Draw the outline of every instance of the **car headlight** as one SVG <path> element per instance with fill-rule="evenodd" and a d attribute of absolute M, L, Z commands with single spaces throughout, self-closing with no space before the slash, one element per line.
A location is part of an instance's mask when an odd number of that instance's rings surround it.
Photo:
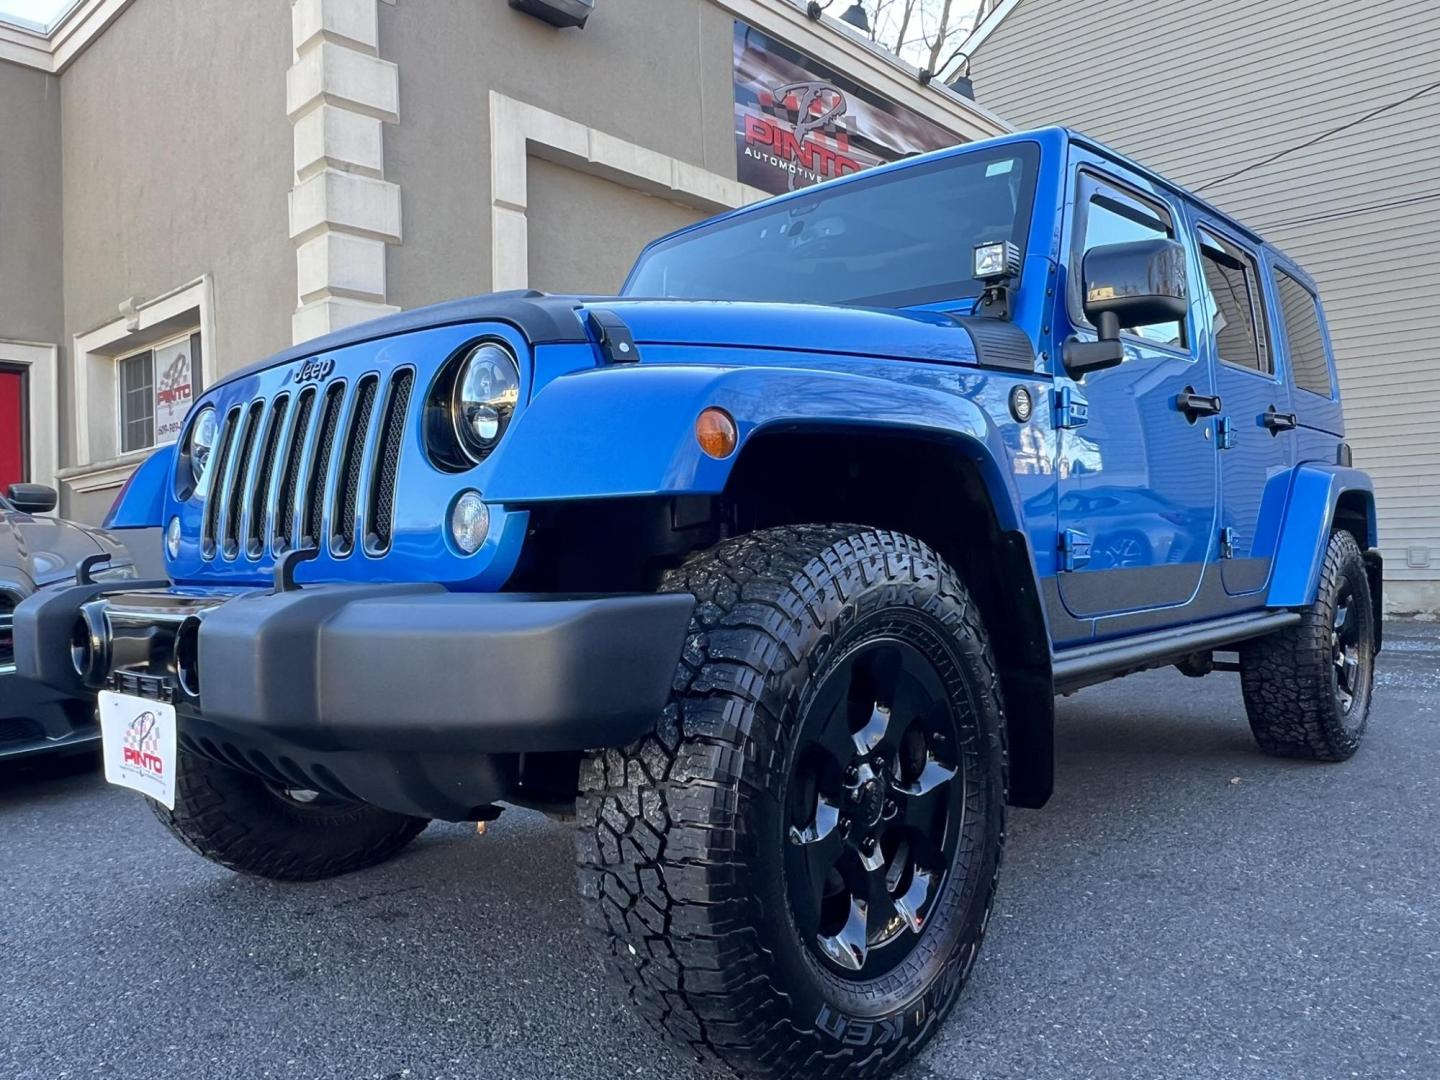
<path fill-rule="evenodd" d="M 103 567 L 90 571 L 90 579 L 96 582 L 111 582 L 138 579 L 138 571 L 135 565 L 130 563 L 111 563 Z"/>
<path fill-rule="evenodd" d="M 476 464 L 484 460 L 500 442 L 510 422 L 519 399 L 520 377 L 518 363 L 509 349 L 495 342 L 485 342 L 474 347 L 464 359 L 455 382 L 451 405 L 452 420 L 457 439 L 468 457 Z"/>
<path fill-rule="evenodd" d="M 195 495 L 203 499 L 208 492 L 211 457 L 219 430 L 215 408 L 207 405 L 198 412 L 190 426 L 184 451 L 189 462 Z"/>

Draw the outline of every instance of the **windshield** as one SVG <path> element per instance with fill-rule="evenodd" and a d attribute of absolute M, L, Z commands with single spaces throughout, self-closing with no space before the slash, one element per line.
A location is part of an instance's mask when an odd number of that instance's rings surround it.
<path fill-rule="evenodd" d="M 735 300 L 902 307 L 978 295 L 983 287 L 971 278 L 973 248 L 980 243 L 1009 240 L 1024 250 L 1040 150 L 1034 143 L 1020 143 L 965 153 L 843 184 L 725 218 L 658 243 L 643 252 L 622 293 L 630 297 Z"/>

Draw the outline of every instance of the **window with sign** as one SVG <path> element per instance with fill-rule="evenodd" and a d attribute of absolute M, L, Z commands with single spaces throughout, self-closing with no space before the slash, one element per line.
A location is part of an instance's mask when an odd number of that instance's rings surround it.
<path fill-rule="evenodd" d="M 198 332 L 171 339 L 119 358 L 117 362 L 119 441 L 122 454 L 171 443 L 178 437 L 184 417 L 199 390 L 201 363 L 201 337 Z"/>

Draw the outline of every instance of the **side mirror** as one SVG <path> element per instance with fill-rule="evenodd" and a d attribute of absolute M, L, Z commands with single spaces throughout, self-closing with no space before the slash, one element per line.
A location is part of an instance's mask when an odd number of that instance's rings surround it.
<path fill-rule="evenodd" d="M 1091 371 L 1116 366 L 1125 358 L 1119 339 L 1120 330 L 1183 319 L 1188 308 L 1184 247 L 1170 239 L 1136 241 L 1097 247 L 1085 253 L 1082 268 L 1083 308 L 1086 318 L 1096 327 L 1099 339 L 1095 342 L 1067 341 L 1063 356 L 1066 370 L 1076 379 Z"/>
<path fill-rule="evenodd" d="M 24 483 L 15 483 L 8 488 L 7 499 L 19 511 L 32 514 L 46 513 L 55 509 L 58 499 L 56 490 L 45 485 Z"/>

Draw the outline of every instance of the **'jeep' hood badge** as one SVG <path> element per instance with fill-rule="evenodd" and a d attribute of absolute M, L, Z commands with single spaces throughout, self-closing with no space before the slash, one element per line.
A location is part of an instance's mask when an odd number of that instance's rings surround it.
<path fill-rule="evenodd" d="M 320 383 L 328 379 L 335 369 L 335 360 L 330 357 L 309 358 L 292 369 L 285 380 L 297 384 Z"/>

